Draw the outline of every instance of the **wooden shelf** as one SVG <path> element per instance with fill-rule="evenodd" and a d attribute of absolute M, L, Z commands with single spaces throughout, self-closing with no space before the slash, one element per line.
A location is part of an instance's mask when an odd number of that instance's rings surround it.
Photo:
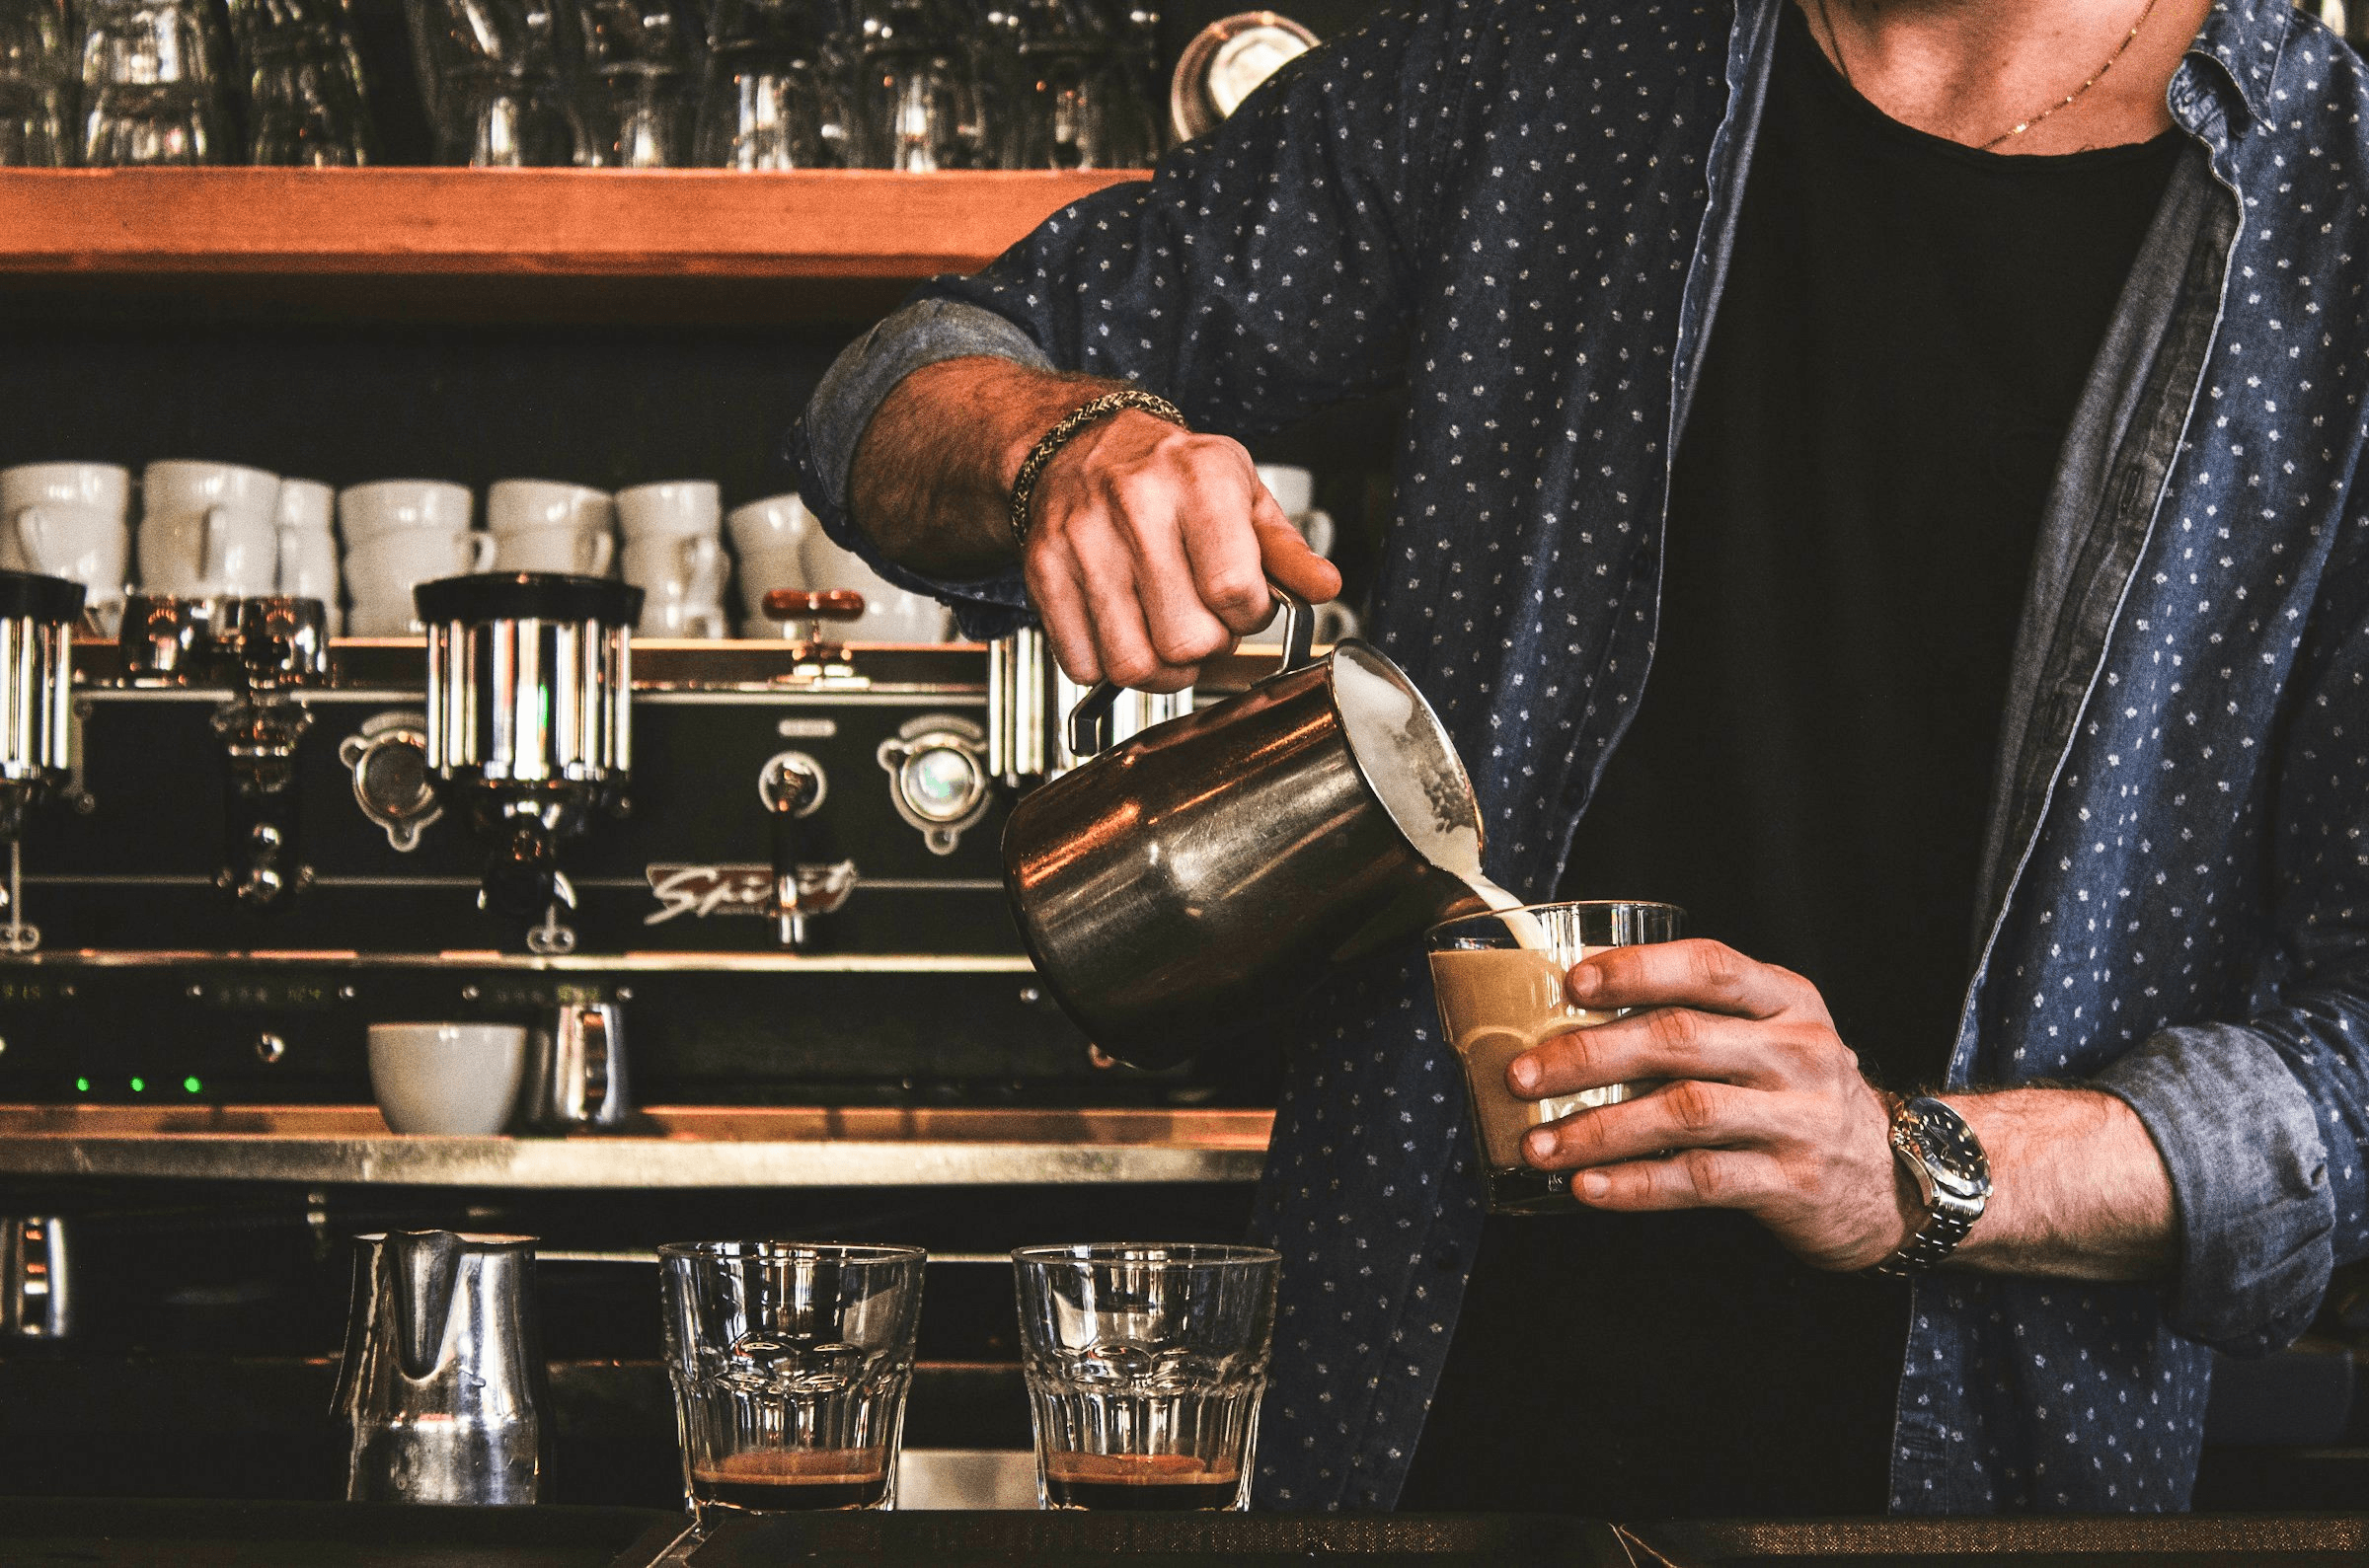
<path fill-rule="evenodd" d="M 220 169 L 0 172 L 0 272 L 212 272 L 915 278 L 980 266 L 1059 207 L 1131 175 L 994 173 L 913 175 L 874 172 L 748 174 L 715 171 Z"/>
<path fill-rule="evenodd" d="M 497 170 L 431 169 L 308 170 L 226 168 L 174 170 L 0 170 L 0 293 L 188 299 L 413 316 L 461 305 L 463 314 L 573 316 L 610 301 L 726 319 L 866 314 L 933 272 L 975 270 L 1065 204 L 1138 173 L 965 173 Z"/>

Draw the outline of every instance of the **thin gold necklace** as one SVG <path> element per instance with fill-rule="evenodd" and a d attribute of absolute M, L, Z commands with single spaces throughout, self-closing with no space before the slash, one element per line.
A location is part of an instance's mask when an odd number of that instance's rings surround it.
<path fill-rule="evenodd" d="M 2148 0 L 2137 21 L 2105 61 L 2086 80 L 2061 100 L 1979 145 L 1977 150 L 1988 151 L 2038 124 L 2078 100 L 2100 81 L 2126 53 L 2152 15 L 2160 0 Z M 1819 18 L 1835 62 L 1846 83 L 1857 89 L 1828 11 L 1827 0 L 1817 0 Z"/>

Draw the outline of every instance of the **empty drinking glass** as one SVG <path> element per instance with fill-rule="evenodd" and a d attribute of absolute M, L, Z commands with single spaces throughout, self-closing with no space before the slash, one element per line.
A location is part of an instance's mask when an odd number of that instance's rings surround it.
<path fill-rule="evenodd" d="M 730 1513 L 889 1507 L 914 1352 L 926 1254 L 910 1247 L 783 1241 L 710 1241 L 660 1247 L 663 1326 L 689 1500 L 703 1527 Z"/>
<path fill-rule="evenodd" d="M 73 110 L 76 49 L 66 0 L 15 0 L 0 7 L 0 167 L 55 167 L 69 163 L 73 142 L 69 129 Z"/>
<path fill-rule="evenodd" d="M 1024 1248 L 1014 1252 L 1024 1369 L 1034 1429 L 1041 1508 L 1223 1511 L 1248 1507 L 1259 1406 L 1266 1384 L 1280 1255 L 1264 1248 L 1200 1244 L 1097 1243 Z"/>
<path fill-rule="evenodd" d="M 845 85 L 848 60 L 834 40 L 837 20 L 827 6 L 806 0 L 717 0 L 710 24 L 710 50 L 696 114 L 695 161 L 701 165 L 753 171 L 844 167 L 853 160 Z"/>
<path fill-rule="evenodd" d="M 586 140 L 563 79 L 563 30 L 569 14 L 541 0 L 408 0 L 408 17 L 438 163 L 491 167 L 548 167 L 574 164 Z"/>
<path fill-rule="evenodd" d="M 856 100 L 859 159 L 865 167 L 920 172 L 992 166 L 980 85 L 976 13 L 955 10 L 946 0 L 862 0 Z"/>
<path fill-rule="evenodd" d="M 1020 98 L 1012 152 L 1016 165 L 1026 169 L 1109 169 L 1147 166 L 1156 156 L 1158 141 L 1152 112 L 1137 84 L 1137 39 L 1118 18 L 1084 0 L 1027 0 L 1020 17 Z"/>
<path fill-rule="evenodd" d="M 691 116 L 702 42 L 694 17 L 679 0 L 577 0 L 577 33 L 584 66 L 579 78 L 578 112 L 585 134 L 578 160 L 590 167 L 667 168 L 691 161 Z"/>
<path fill-rule="evenodd" d="M 248 160 L 257 165 L 356 166 L 375 161 L 375 139 L 347 0 L 230 0 L 231 27 L 249 96 Z"/>
<path fill-rule="evenodd" d="M 211 33 L 202 0 L 84 0 L 85 25 L 80 74 L 82 93 L 81 162 L 92 166 L 211 164 L 226 161 L 231 152 L 221 87 L 220 47 Z"/>

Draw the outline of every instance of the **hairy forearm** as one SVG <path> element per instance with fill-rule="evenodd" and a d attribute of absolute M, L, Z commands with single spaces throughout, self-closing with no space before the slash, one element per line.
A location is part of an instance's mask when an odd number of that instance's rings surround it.
<path fill-rule="evenodd" d="M 893 561 L 929 575 L 955 579 L 985 576 L 1011 564 L 1019 557 L 1008 521 L 1009 494 L 1020 466 L 1035 443 L 1068 412 L 1120 383 L 1041 371 L 1001 358 L 975 356 L 940 361 L 912 372 L 881 402 L 856 450 L 851 477 L 851 506 L 855 522 Z"/>
<path fill-rule="evenodd" d="M 2102 1091 L 2071 1088 L 2023 1088 L 1992 1093 L 1944 1096 L 1971 1125 L 1991 1160 L 1994 1190 L 1984 1213 L 1952 1259 L 1959 1266 L 1990 1272 L 2120 1281 L 2160 1279 L 2178 1262 L 2178 1228 L 2171 1177 L 2145 1126 L 2125 1102 Z"/>

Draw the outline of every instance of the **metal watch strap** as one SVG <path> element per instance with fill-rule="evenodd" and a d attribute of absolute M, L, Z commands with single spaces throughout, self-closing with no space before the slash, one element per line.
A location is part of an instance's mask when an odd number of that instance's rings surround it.
<path fill-rule="evenodd" d="M 1990 1190 L 1988 1162 L 1963 1118 L 1946 1102 L 1919 1095 L 1896 1104 L 1887 1135 L 1896 1159 L 1920 1173 L 1919 1188 L 1927 1194 L 1927 1211 L 1921 1224 L 1896 1252 L 1868 1270 L 1886 1277 L 1913 1277 L 1936 1268 L 1955 1250 L 1984 1211 Z M 1940 1189 L 1933 1180 L 1927 1155 L 1919 1136 L 1922 1119 L 1930 1116 L 1944 1119 L 1974 1152 L 1976 1194 L 1966 1198 Z"/>
<path fill-rule="evenodd" d="M 1183 428 L 1188 423 L 1177 407 L 1153 393 L 1135 388 L 1127 388 L 1097 396 L 1057 421 L 1037 442 L 1021 464 L 1012 488 L 1008 518 L 1015 542 L 1025 550 L 1031 528 L 1033 491 L 1043 471 L 1062 447 L 1091 424 L 1128 409 L 1143 411 Z"/>

